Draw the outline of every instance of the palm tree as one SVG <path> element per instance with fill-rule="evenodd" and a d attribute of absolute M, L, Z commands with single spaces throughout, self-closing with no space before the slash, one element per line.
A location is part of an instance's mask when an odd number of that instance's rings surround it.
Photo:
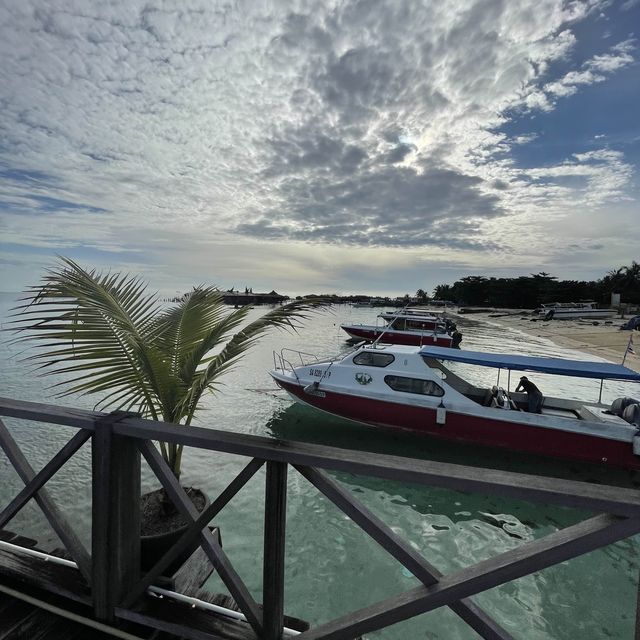
<path fill-rule="evenodd" d="M 246 306 L 230 311 L 224 306 L 222 293 L 212 287 L 197 287 L 168 307 L 161 304 L 157 295 L 146 293 L 146 286 L 139 278 L 124 274 L 87 271 L 68 258 L 61 258 L 61 265 L 48 271 L 40 285 L 32 287 L 16 309 L 14 328 L 21 333 L 15 341 L 33 341 L 41 348 L 27 359 L 39 366 L 45 375 L 62 374 L 66 379 L 53 387 L 62 389 L 57 395 L 62 397 L 75 393 L 101 395 L 95 407 L 136 411 L 148 418 L 189 426 L 200 406 L 204 392 L 215 391 L 218 381 L 266 331 L 273 327 L 296 329 L 310 310 L 326 303 L 318 299 L 298 301 L 277 308 L 233 333 L 244 323 L 251 308 Z M 160 443 L 161 453 L 178 480 L 181 472 L 182 445 Z"/>
<path fill-rule="evenodd" d="M 433 294 L 434 299 L 439 300 L 452 300 L 453 292 L 453 286 L 446 284 L 440 284 L 435 287 Z"/>

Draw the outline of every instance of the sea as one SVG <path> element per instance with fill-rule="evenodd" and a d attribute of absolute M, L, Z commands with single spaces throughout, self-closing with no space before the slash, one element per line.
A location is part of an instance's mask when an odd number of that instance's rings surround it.
<path fill-rule="evenodd" d="M 271 380 L 268 372 L 273 366 L 273 353 L 288 348 L 323 357 L 346 353 L 351 348 L 339 324 L 347 322 L 374 323 L 380 309 L 338 305 L 313 315 L 295 332 L 273 329 L 223 378 L 216 392 L 206 397 L 196 425 L 226 431 L 372 452 L 557 477 L 559 488 L 567 479 L 636 489 L 640 484 L 639 473 L 438 441 L 424 436 L 378 430 L 332 417 L 293 403 Z M 342 473 L 330 474 L 407 541 L 444 575 L 575 523 L 591 515 L 583 511 L 473 493 L 453 491 Z M 285 612 L 317 625 L 420 585 L 418 581 L 292 468 L 288 476 Z M 516 638 L 530 640 L 631 640 L 634 636 L 639 565 L 640 539 L 631 538 L 479 594 L 473 599 Z M 223 548 L 257 601 L 262 601 L 264 473 L 262 469 L 213 521 L 221 530 Z M 58 397 L 57 377 L 43 377 L 25 360 L 31 351 L 11 342 L 10 313 L 18 294 L 0 294 L 0 397 L 93 409 L 97 397 Z M 458 320 L 465 349 L 590 359 L 594 358 L 520 331 L 469 316 Z M 89 442 L 48 482 L 49 491 L 83 540 L 89 545 L 91 497 Z M 448 608 L 441 608 L 366 636 L 383 639 L 475 640 L 478 636 Z M 214 499 L 248 461 L 242 457 L 188 449 L 183 460 L 182 484 L 201 487 Z M 73 435 L 74 429 L 11 419 L 4 420 L 36 471 Z M 531 376 L 546 395 L 560 395 L 596 401 L 600 383 L 539 375 Z M 10 524 L 10 529 L 49 544 L 56 539 L 38 508 L 30 503 Z M 4 455 L 0 453 L 0 508 L 23 487 Z M 639 390 L 628 383 L 604 382 L 603 401 L 626 395 L 640 396 Z M 495 370 L 459 365 L 475 382 L 491 385 L 497 382 Z M 159 486 L 149 468 L 143 466 L 143 491 Z M 225 586 L 214 573 L 206 588 L 226 594 Z M 252 310 L 253 318 L 268 310 L 263 307 Z M 504 373 L 499 385 L 508 386 Z M 523 330 L 530 321 L 523 317 Z"/>

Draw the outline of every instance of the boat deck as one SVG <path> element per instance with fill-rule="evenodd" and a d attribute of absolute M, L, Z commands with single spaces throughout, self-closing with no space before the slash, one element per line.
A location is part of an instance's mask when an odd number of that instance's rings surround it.
<path fill-rule="evenodd" d="M 114 626 L 97 621 L 91 608 L 89 590 L 76 569 L 26 555 L 8 545 L 12 545 L 69 559 L 68 553 L 59 548 L 46 551 L 37 546 L 37 541 L 0 529 L 0 541 L 10 544 L 0 545 L 0 640 L 83 640 L 89 637 L 96 640 L 112 639 L 114 635 L 131 640 L 175 640 L 186 637 L 202 639 L 257 640 L 248 624 L 239 623 L 224 616 L 164 597 L 148 596 Z M 198 548 L 187 561 L 173 576 L 160 578 L 158 586 L 201 601 L 236 611 L 240 610 L 231 596 L 212 593 L 204 589 L 204 585 L 214 570 L 202 548 Z M 293 628 L 301 631 L 308 628 L 308 623 L 285 615 L 285 622 Z M 184 635 L 187 620 L 189 636 Z"/>

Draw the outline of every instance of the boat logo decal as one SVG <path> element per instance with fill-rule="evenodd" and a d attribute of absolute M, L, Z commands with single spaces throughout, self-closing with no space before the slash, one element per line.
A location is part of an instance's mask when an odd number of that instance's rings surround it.
<path fill-rule="evenodd" d="M 367 373 L 363 373 L 362 372 L 355 374 L 355 378 L 358 383 L 362 385 L 366 385 L 372 382 L 372 376 Z"/>

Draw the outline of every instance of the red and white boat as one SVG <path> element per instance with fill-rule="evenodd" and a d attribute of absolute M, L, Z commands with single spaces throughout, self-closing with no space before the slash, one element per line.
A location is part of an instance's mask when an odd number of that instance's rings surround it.
<path fill-rule="evenodd" d="M 431 345 L 447 347 L 458 347 L 462 338 L 460 333 L 456 331 L 456 325 L 449 319 L 429 314 L 419 313 L 404 310 L 396 313 L 392 312 L 379 314 L 378 318 L 387 323 L 380 325 L 350 324 L 342 324 L 341 328 L 354 340 L 377 341 L 393 344 L 414 345 Z"/>
<path fill-rule="evenodd" d="M 441 438 L 569 459 L 640 469 L 640 401 L 620 397 L 611 406 L 596 402 L 584 402 L 557 397 L 544 397 L 541 414 L 527 413 L 527 394 L 506 391 L 497 387 L 478 387 L 453 372 L 443 362 L 454 361 L 511 371 L 530 371 L 600 380 L 601 397 L 603 380 L 640 381 L 640 374 L 623 366 L 609 363 L 486 353 L 430 346 L 420 348 L 397 345 L 367 345 L 337 359 L 313 362 L 305 360 L 305 355 L 287 349 L 275 354 L 275 367 L 270 373 L 274 380 L 297 401 L 337 416 L 375 427 L 408 430 Z M 290 361 L 299 357 L 300 366 L 293 366 Z"/>

